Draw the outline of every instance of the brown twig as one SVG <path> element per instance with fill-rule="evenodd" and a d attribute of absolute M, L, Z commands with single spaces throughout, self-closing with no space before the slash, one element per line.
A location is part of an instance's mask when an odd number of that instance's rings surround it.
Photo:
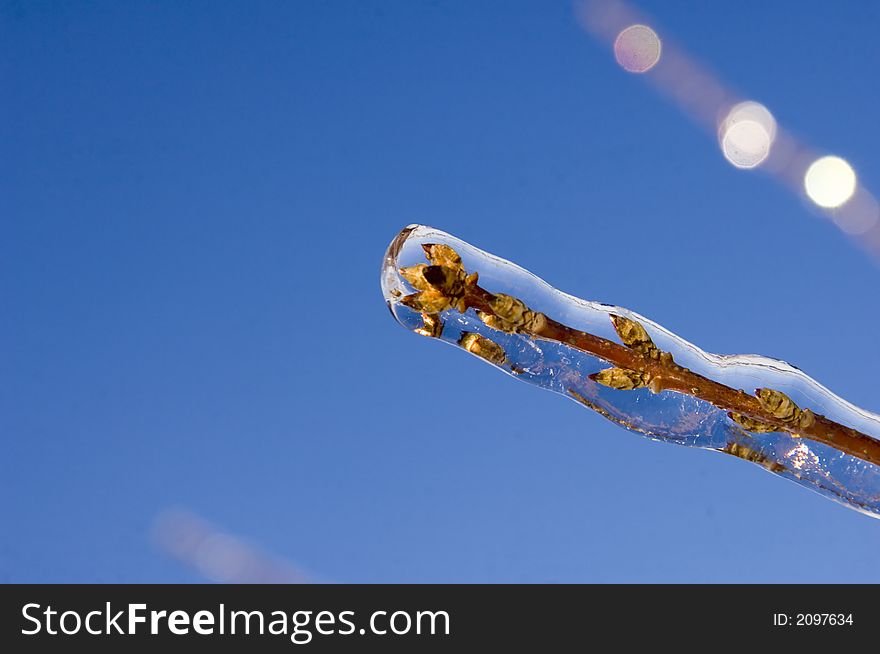
<path fill-rule="evenodd" d="M 758 389 L 756 397 L 705 377 L 675 363 L 668 353 L 660 352 L 639 323 L 614 315 L 615 326 L 624 344 L 572 328 L 527 307 L 522 301 L 507 295 L 491 293 L 477 284 L 477 274 L 466 275 L 459 256 L 449 246 L 425 244 L 424 248 L 431 265 L 418 265 L 400 271 L 418 292 L 400 299 L 405 304 L 427 314 L 437 314 L 450 308 L 463 312 L 472 307 L 487 326 L 503 331 L 526 334 L 537 338 L 561 343 L 611 363 L 616 368 L 590 377 L 598 382 L 623 390 L 649 386 L 652 392 L 671 391 L 696 397 L 730 413 L 731 418 L 750 431 L 759 432 L 783 431 L 821 443 L 875 465 L 880 465 L 880 442 L 872 437 L 806 409 L 802 410 L 781 392 L 770 389 Z"/>

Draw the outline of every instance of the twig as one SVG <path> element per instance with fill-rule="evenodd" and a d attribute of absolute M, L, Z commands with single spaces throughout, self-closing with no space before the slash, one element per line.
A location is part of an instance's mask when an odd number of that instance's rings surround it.
<path fill-rule="evenodd" d="M 612 316 L 614 326 L 623 344 L 570 327 L 528 307 L 519 299 L 503 294 L 494 294 L 479 286 L 477 273 L 467 274 L 457 253 L 447 245 L 423 245 L 430 265 L 421 264 L 401 269 L 400 273 L 418 292 L 400 299 L 402 303 L 432 318 L 425 324 L 436 325 L 436 314 L 452 309 L 463 313 L 472 307 L 487 326 L 504 332 L 525 334 L 537 338 L 561 343 L 606 361 L 615 367 L 590 376 L 594 381 L 619 390 L 628 390 L 647 387 L 653 392 L 672 391 L 698 398 L 728 412 L 730 417 L 748 431 L 759 433 L 779 431 L 816 441 L 875 465 L 880 465 L 880 442 L 870 436 L 806 409 L 802 409 L 783 393 L 772 389 L 757 389 L 755 396 L 707 378 L 675 363 L 671 355 L 658 349 L 640 324 L 620 316 Z"/>

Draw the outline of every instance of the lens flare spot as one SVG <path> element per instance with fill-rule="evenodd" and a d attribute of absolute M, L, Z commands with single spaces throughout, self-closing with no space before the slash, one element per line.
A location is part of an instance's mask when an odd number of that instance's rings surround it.
<path fill-rule="evenodd" d="M 614 43 L 614 49 L 615 57 L 620 66 L 630 73 L 645 73 L 657 64 L 661 55 L 661 42 L 655 31 L 646 25 L 636 24 L 623 29 L 618 35 Z"/>
<path fill-rule="evenodd" d="M 722 151 L 726 159 L 736 167 L 746 169 L 757 167 L 768 157 L 776 135 L 776 121 L 770 112 L 762 104 L 752 101 L 747 101 L 738 104 L 729 111 L 719 126 L 719 139 Z"/>
<path fill-rule="evenodd" d="M 856 188 L 856 175 L 850 164 L 840 157 L 832 156 L 826 156 L 818 159 L 811 164 L 806 172 L 804 180 L 804 188 L 809 198 L 817 205 L 824 208 L 833 208 L 840 207 L 852 197 Z"/>

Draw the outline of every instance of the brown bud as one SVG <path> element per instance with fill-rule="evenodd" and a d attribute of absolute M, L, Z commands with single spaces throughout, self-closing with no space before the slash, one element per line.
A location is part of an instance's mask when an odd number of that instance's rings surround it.
<path fill-rule="evenodd" d="M 435 265 L 439 265 L 449 267 L 455 269 L 462 269 L 462 261 L 460 255 L 452 248 L 443 244 L 423 244 L 422 247 L 425 252 L 427 260 Z"/>
<path fill-rule="evenodd" d="M 769 433 L 781 431 L 779 427 L 757 420 L 748 417 L 737 413 L 729 412 L 728 416 L 747 431 L 754 433 Z"/>
<path fill-rule="evenodd" d="M 660 359 L 665 363 L 672 363 L 672 356 L 668 353 L 663 353 L 656 346 L 641 324 L 633 320 L 612 313 L 611 317 L 612 323 L 623 344 L 653 359 Z"/>
<path fill-rule="evenodd" d="M 423 326 L 415 330 L 416 333 L 424 336 L 437 338 L 441 336 L 442 334 L 444 323 L 437 314 L 422 314 Z"/>
<path fill-rule="evenodd" d="M 421 291 L 427 290 L 430 286 L 429 282 L 425 279 L 424 274 L 425 269 L 429 266 L 425 264 L 419 264 L 409 267 L 401 268 L 399 271 L 400 275 L 414 288 Z"/>
<path fill-rule="evenodd" d="M 464 332 L 459 341 L 459 345 L 469 352 L 486 360 L 495 365 L 501 366 L 508 361 L 503 348 L 493 341 L 479 334 L 468 332 Z"/>
<path fill-rule="evenodd" d="M 800 410 L 796 404 L 786 395 L 782 392 L 767 388 L 760 388 L 756 390 L 756 395 L 763 409 L 785 423 L 790 423 L 797 422 L 800 415 Z"/>
<path fill-rule="evenodd" d="M 609 368 L 589 376 L 592 379 L 602 385 L 619 390 L 632 390 L 645 387 L 649 384 L 649 379 L 647 375 L 636 371 L 619 368 Z"/>

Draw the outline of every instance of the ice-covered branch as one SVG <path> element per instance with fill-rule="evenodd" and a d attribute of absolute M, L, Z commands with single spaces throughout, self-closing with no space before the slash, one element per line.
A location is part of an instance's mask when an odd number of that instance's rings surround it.
<path fill-rule="evenodd" d="M 880 516 L 880 417 L 857 408 L 839 398 L 800 371 L 781 361 L 755 356 L 722 356 L 708 354 L 646 319 L 625 309 L 581 300 L 560 292 L 526 271 L 435 229 L 410 225 L 391 243 L 384 262 L 381 285 L 396 320 L 417 333 L 452 343 L 523 380 L 570 397 L 631 430 L 665 441 L 721 451 L 756 463 L 875 517 Z"/>

